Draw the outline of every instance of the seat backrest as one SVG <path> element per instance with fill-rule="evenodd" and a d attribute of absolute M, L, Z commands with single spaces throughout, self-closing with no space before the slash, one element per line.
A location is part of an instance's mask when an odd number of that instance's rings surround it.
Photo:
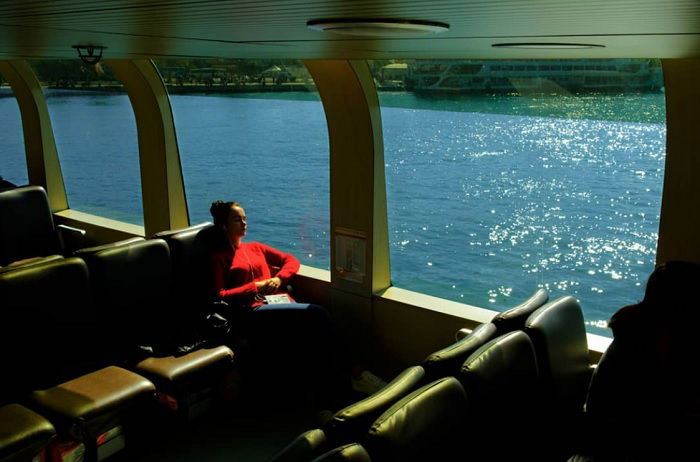
<path fill-rule="evenodd" d="M 535 293 L 522 303 L 495 316 L 491 321 L 496 326 L 498 335 L 503 335 L 509 332 L 523 329 L 526 321 L 532 313 L 547 302 L 550 294 L 544 289 L 538 289 Z"/>
<path fill-rule="evenodd" d="M 312 460 L 312 462 L 372 462 L 372 460 L 363 446 L 357 443 L 352 443 L 338 447 Z"/>
<path fill-rule="evenodd" d="M 535 311 L 526 322 L 524 330 L 532 340 L 535 350 L 545 393 L 552 398 L 552 406 L 559 414 L 575 415 L 582 412 L 591 373 L 586 331 L 582 312 L 579 304 L 575 298 L 568 296 L 556 299 Z"/>
<path fill-rule="evenodd" d="M 60 248 L 46 192 L 42 187 L 31 185 L 0 191 L 0 265 L 4 266 L 12 262 L 32 257 L 52 255 L 60 253 Z"/>
<path fill-rule="evenodd" d="M 171 310 L 173 294 L 170 257 L 167 244 L 162 239 L 152 239 L 87 249 L 75 253 L 85 260 L 89 268 L 94 297 L 101 325 L 110 331 L 114 352 L 128 351 L 136 345 L 153 346 L 164 343 L 173 330 L 173 325 L 177 324 L 179 318 L 178 313 Z"/>
<path fill-rule="evenodd" d="M 2 358 L 4 380 L 1 386 L 30 387 L 44 386 L 65 378 L 70 378 L 90 370 L 101 360 L 102 345 L 98 341 L 87 266 L 80 258 L 69 258 L 20 268 L 0 274 L 0 292 L 2 299 L 0 306 L 0 317 L 3 331 L 8 330 L 0 336 L 0 354 Z"/>
<path fill-rule="evenodd" d="M 294 439 L 291 443 L 286 446 L 269 461 L 272 462 L 306 462 L 328 450 L 334 446 L 329 445 L 328 439 L 325 433 L 322 429 L 317 428 L 306 431 Z"/>
<path fill-rule="evenodd" d="M 448 346 L 429 355 L 421 364 L 426 373 L 426 381 L 432 381 L 441 377 L 452 376 L 457 374 L 463 362 L 473 353 L 483 345 L 497 336 L 497 331 L 496 326 L 492 323 L 485 323 L 478 326 L 466 337 Z"/>
<path fill-rule="evenodd" d="M 194 306 L 208 307 L 211 297 L 210 257 L 219 244 L 220 234 L 213 224 L 207 222 L 186 228 L 177 230 L 165 231 L 157 234 L 153 237 L 165 240 L 169 246 L 173 268 L 173 278 L 179 294 L 178 298 Z"/>
<path fill-rule="evenodd" d="M 415 390 L 424 383 L 425 370 L 420 366 L 413 366 L 403 371 L 389 383 L 380 390 L 368 397 L 350 405 L 335 413 L 331 419 L 323 428 L 334 446 L 361 440 L 366 434 L 372 422 L 391 406 Z"/>
<path fill-rule="evenodd" d="M 463 425 L 467 415 L 467 397 L 459 381 L 453 377 L 447 377 L 425 385 L 393 405 L 373 423 L 368 433 L 365 446 L 373 461 L 397 461 L 457 460 L 456 455 L 463 450 Z"/>
<path fill-rule="evenodd" d="M 460 370 L 459 378 L 469 398 L 469 417 L 465 435 L 469 436 L 480 443 L 470 448 L 470 455 L 475 456 L 473 460 L 509 460 L 513 458 L 529 459 L 527 452 L 532 445 L 528 443 L 540 429 L 533 422 L 541 406 L 539 390 L 539 376 L 533 344 L 527 335 L 521 331 L 515 331 L 494 339 L 483 346 L 467 359 Z"/>

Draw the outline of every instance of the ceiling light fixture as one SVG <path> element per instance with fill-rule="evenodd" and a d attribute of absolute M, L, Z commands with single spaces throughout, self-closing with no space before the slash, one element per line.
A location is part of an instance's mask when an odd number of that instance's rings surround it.
<path fill-rule="evenodd" d="M 79 58 L 86 64 L 90 65 L 98 63 L 101 59 L 103 54 L 103 50 L 107 48 L 103 46 L 89 45 L 75 45 L 71 47 L 76 49 L 78 53 Z"/>
<path fill-rule="evenodd" d="M 533 49 L 577 49 L 600 48 L 606 47 L 603 45 L 595 44 L 573 43 L 563 43 L 541 42 L 524 42 L 522 43 L 500 43 L 492 44 L 492 47 L 501 48 L 510 48 Z"/>
<path fill-rule="evenodd" d="M 390 38 L 413 37 L 444 32 L 450 29 L 448 24 L 439 22 L 418 20 L 386 19 L 348 18 L 335 18 L 331 19 L 320 19 L 312 20 L 307 22 L 307 27 L 314 30 L 329 32 L 340 35 L 344 35 L 364 37 L 383 37 Z"/>

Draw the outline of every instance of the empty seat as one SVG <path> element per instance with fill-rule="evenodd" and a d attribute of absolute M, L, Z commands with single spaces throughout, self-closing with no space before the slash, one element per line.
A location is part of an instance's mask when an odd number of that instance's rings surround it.
<path fill-rule="evenodd" d="M 312 462 L 370 462 L 372 460 L 366 450 L 359 443 L 352 443 L 338 447 L 312 460 Z"/>
<path fill-rule="evenodd" d="M 300 462 L 307 461 L 330 448 L 357 441 L 363 440 L 372 422 L 392 405 L 419 387 L 423 382 L 425 373 L 422 367 L 414 366 L 405 370 L 380 390 L 373 394 L 336 412 L 322 429 L 316 429 L 305 432 L 293 441 L 271 460 L 278 462 Z"/>
<path fill-rule="evenodd" d="M 523 329 L 527 318 L 537 309 L 542 306 L 548 301 L 549 295 L 545 289 L 538 289 L 535 293 L 522 303 L 512 308 L 497 314 L 491 321 L 495 326 L 497 330 L 496 337 L 515 330 L 519 330 Z M 465 337 L 470 334 L 470 330 L 466 329 L 460 329 L 456 335 L 457 341 Z"/>
<path fill-rule="evenodd" d="M 168 246 L 162 239 L 152 239 L 103 248 L 81 250 L 80 255 L 88 263 L 96 303 L 101 314 L 102 325 L 110 331 L 114 344 L 111 354 L 124 356 L 151 347 L 155 353 L 129 357 L 129 366 L 155 383 L 161 400 L 175 410 L 185 415 L 191 415 L 212 397 L 214 388 L 232 364 L 233 353 L 227 346 L 217 346 L 213 348 L 195 348 L 187 354 L 179 354 L 178 345 L 184 341 L 189 348 L 194 340 L 189 335 L 191 326 L 182 322 L 183 317 L 178 310 L 184 307 L 174 301 L 174 292 Z"/>
<path fill-rule="evenodd" d="M 87 268 L 84 261 L 78 258 L 68 258 L 0 274 L 0 292 L 4 298 L 0 313 L 4 325 L 12 329 L 13 336 L 0 336 L 3 369 L 2 396 L 29 397 L 35 407 L 53 423 L 61 433 L 84 443 L 88 451 L 88 457 L 96 456 L 97 436 L 126 421 L 132 412 L 138 412 L 152 402 L 155 389 L 152 383 L 143 377 L 118 367 L 105 365 L 103 339 L 95 321 Z"/>
<path fill-rule="evenodd" d="M 366 442 L 362 444 L 375 462 L 392 461 L 403 462 L 437 460 L 457 460 L 457 454 L 464 454 L 465 449 L 464 444 L 466 437 L 463 428 L 467 413 L 467 396 L 459 381 L 453 377 L 446 377 L 421 387 L 398 402 L 379 417 L 372 425 L 368 433 Z"/>
<path fill-rule="evenodd" d="M 539 377 L 534 348 L 528 336 L 521 331 L 515 331 L 492 340 L 483 346 L 467 359 L 462 366 L 459 377 L 469 398 L 468 420 L 464 435 L 479 443 L 470 446 L 468 454 L 476 460 L 511 460 L 515 458 L 526 460 L 538 460 L 534 456 L 540 456 L 539 445 L 533 445 L 531 440 L 540 430 L 540 426 L 532 424 L 541 409 L 539 389 Z"/>
<path fill-rule="evenodd" d="M 0 459 L 4 462 L 16 462 L 33 460 L 46 446 L 55 435 L 55 430 L 52 424 L 42 416 L 18 404 L 8 404 L 0 408 Z"/>
<path fill-rule="evenodd" d="M 581 436 L 583 421 L 583 409 L 591 374 L 587 338 L 582 311 L 577 301 L 572 297 L 563 297 L 549 303 L 535 311 L 526 322 L 525 331 L 532 340 L 535 350 L 540 371 L 543 397 L 542 420 L 550 422 L 550 427 L 544 430 L 552 435 L 552 441 L 557 443 L 550 445 L 553 454 L 562 457 L 570 455 Z"/>
<path fill-rule="evenodd" d="M 207 222 L 186 228 L 160 232 L 153 237 L 165 240 L 169 246 L 173 271 L 173 279 L 178 292 L 178 298 L 192 309 L 197 309 L 209 313 L 212 300 L 210 265 L 210 258 L 214 251 L 221 236 L 213 224 Z"/>
<path fill-rule="evenodd" d="M 41 186 L 25 186 L 16 188 L 0 191 L 0 265 L 4 266 L 16 261 L 39 256 L 45 256 L 70 252 L 74 245 L 79 245 L 85 232 L 65 225 L 54 226 L 53 218 L 45 191 Z"/>
<path fill-rule="evenodd" d="M 464 361 L 480 347 L 497 336 L 497 327 L 492 323 L 485 323 L 478 326 L 467 336 L 447 347 L 430 354 L 421 364 L 426 372 L 426 376 L 428 381 L 436 380 L 438 378 L 457 374 Z"/>
<path fill-rule="evenodd" d="M 568 296 L 553 301 L 535 311 L 528 319 L 524 329 L 531 339 L 535 348 L 541 375 L 546 392 L 553 400 L 553 406 L 560 413 L 573 415 L 582 413 L 587 390 L 591 375 L 587 337 L 582 311 L 575 298 Z"/>

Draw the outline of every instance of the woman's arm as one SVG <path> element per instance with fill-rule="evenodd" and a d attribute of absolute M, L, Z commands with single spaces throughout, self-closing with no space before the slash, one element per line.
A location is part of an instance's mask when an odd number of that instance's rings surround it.
<path fill-rule="evenodd" d="M 292 276 L 298 272 L 300 267 L 300 263 L 298 259 L 289 253 L 285 253 L 264 244 L 259 244 L 262 251 L 268 264 L 280 268 L 278 272 L 272 276 L 281 279 L 282 284 L 286 284 Z"/>

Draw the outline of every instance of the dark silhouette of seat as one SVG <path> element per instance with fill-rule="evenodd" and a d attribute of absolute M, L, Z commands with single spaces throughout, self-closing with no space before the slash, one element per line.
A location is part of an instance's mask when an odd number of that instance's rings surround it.
<path fill-rule="evenodd" d="M 63 225 L 55 226 L 46 193 L 42 187 L 31 185 L 0 191 L 0 266 L 5 266 L 13 262 L 36 257 L 42 257 L 57 254 L 68 254 L 82 244 L 85 231 Z"/>

